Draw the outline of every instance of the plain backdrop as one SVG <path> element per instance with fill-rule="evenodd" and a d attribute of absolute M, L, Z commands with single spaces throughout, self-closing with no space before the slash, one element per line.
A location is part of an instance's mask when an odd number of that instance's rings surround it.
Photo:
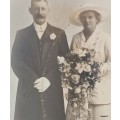
<path fill-rule="evenodd" d="M 80 5 L 84 3 L 94 3 L 102 7 L 107 11 L 109 16 L 108 19 L 99 25 L 99 28 L 108 33 L 109 34 L 111 34 L 111 24 L 110 17 L 111 9 L 110 0 L 48 0 L 49 4 L 50 10 L 48 18 L 49 23 L 53 25 L 61 28 L 64 29 L 67 35 L 69 45 L 70 45 L 72 37 L 74 34 L 82 30 L 82 27 L 79 27 L 71 25 L 68 19 L 72 12 L 78 8 L 79 8 Z M 31 15 L 29 14 L 30 0 L 11 0 L 10 7 L 10 44 L 10 48 L 11 50 L 15 37 L 16 31 L 23 28 L 28 26 L 28 25 L 32 24 L 33 20 Z M 10 119 L 13 120 L 14 116 L 15 100 L 17 88 L 18 79 L 17 78 L 14 74 L 11 68 L 10 70 L 10 108 Z"/>

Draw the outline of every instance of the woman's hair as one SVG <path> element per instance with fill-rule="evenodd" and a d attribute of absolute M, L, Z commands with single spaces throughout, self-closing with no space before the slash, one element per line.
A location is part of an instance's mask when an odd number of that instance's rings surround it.
<path fill-rule="evenodd" d="M 100 13 L 97 12 L 93 10 L 86 10 L 92 12 L 93 12 L 98 22 L 97 21 L 97 25 L 101 20 L 101 16 Z M 79 16 L 80 20 L 81 19 L 81 15 L 85 12 L 87 11 L 83 11 Z"/>

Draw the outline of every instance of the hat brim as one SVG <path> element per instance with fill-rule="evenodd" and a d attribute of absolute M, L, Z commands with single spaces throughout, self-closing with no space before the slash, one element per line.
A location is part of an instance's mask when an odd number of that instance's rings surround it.
<path fill-rule="evenodd" d="M 74 25 L 81 26 L 82 24 L 82 23 L 79 17 L 82 12 L 90 10 L 98 12 L 101 16 L 101 21 L 100 22 L 104 21 L 107 17 L 107 12 L 104 12 L 106 11 L 98 7 L 94 6 L 84 6 L 86 7 L 82 7 L 73 13 L 69 18 L 70 22 Z"/>

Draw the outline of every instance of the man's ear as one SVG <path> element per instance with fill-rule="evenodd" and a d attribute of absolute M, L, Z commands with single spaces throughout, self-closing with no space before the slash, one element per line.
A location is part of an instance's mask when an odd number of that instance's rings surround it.
<path fill-rule="evenodd" d="M 32 16 L 32 8 L 29 8 L 29 12 Z"/>

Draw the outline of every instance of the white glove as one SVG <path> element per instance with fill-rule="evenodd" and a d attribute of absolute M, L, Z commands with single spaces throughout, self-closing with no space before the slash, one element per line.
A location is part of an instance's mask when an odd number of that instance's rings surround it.
<path fill-rule="evenodd" d="M 34 82 L 34 86 L 37 90 L 38 89 L 39 92 L 43 92 L 48 89 L 48 88 L 51 84 L 49 80 L 45 77 L 42 77 L 38 79 Z"/>

